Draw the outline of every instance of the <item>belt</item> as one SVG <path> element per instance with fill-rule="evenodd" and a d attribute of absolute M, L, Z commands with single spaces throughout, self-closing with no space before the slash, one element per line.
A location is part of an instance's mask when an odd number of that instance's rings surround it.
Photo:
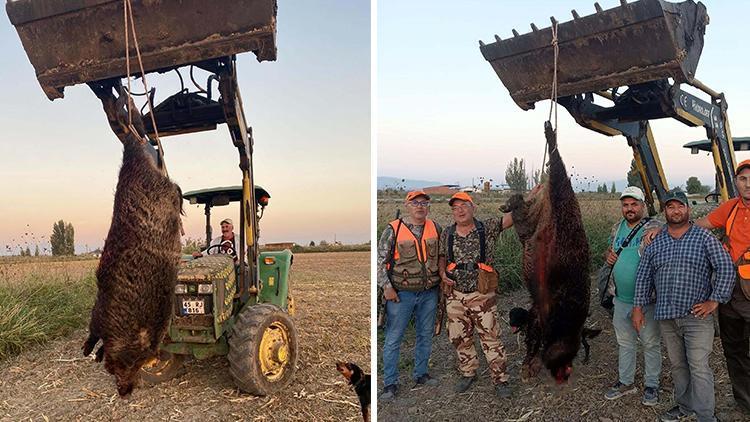
<path fill-rule="evenodd" d="M 471 270 L 478 269 L 478 264 L 475 262 L 471 263 L 467 263 L 455 264 L 455 266 L 453 270 L 457 269 L 464 270 Z"/>

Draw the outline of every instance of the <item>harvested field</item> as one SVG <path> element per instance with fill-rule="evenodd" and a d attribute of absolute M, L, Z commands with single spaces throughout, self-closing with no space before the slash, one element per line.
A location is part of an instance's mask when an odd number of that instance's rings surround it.
<path fill-rule="evenodd" d="M 47 257 L 40 257 L 19 259 L 19 257 L 3 257 L 0 261 L 0 289 L 10 285 L 20 283 L 30 277 L 35 278 L 41 278 L 48 277 L 70 281 L 77 280 L 93 274 L 98 264 L 98 260 L 61 260 L 57 259 L 53 260 Z"/>
<path fill-rule="evenodd" d="M 574 363 L 574 373 L 568 386 L 557 386 L 547 371 L 542 371 L 540 378 L 524 383 L 519 382 L 520 365 L 525 354 L 525 343 L 510 332 L 507 322 L 507 313 L 512 307 L 529 305 L 528 293 L 522 285 L 520 243 L 513 229 L 503 233 L 494 252 L 501 279 L 498 307 L 501 319 L 501 337 L 508 359 L 509 374 L 515 389 L 513 399 L 502 400 L 495 397 L 478 340 L 475 345 L 480 356 L 480 380 L 467 392 L 459 395 L 452 391 L 459 378 L 454 348 L 448 340 L 446 332 L 434 339 L 429 372 L 440 381 L 440 386 L 415 388 L 411 375 L 413 364 L 414 330 L 410 328 L 401 349 L 400 372 L 400 395 L 392 402 L 378 405 L 378 419 L 383 421 L 398 420 L 435 421 L 464 419 L 469 415 L 475 420 L 532 421 L 595 421 L 600 422 L 657 420 L 658 414 L 671 407 L 672 386 L 666 349 L 662 347 L 663 365 L 659 406 L 649 408 L 641 405 L 643 354 L 638 354 L 636 381 L 641 391 L 615 401 L 606 401 L 602 395 L 617 378 L 617 344 L 609 316 L 592 300 L 589 327 L 605 329 L 599 336 L 591 341 L 591 362 L 582 366 L 580 357 Z M 583 193 L 577 194 L 592 254 L 592 268 L 596 270 L 602 262 L 602 254 L 606 248 L 611 226 L 620 218 L 620 203 L 616 195 Z M 743 419 L 735 410 L 720 341 L 717 336 L 710 364 L 715 372 L 717 415 L 723 421 L 738 421 Z M 378 194 L 378 236 L 399 208 L 403 209 L 403 194 L 384 194 L 381 190 Z M 481 219 L 499 215 L 498 208 L 506 202 L 508 195 L 493 193 L 472 195 L 477 205 L 477 217 Z M 445 227 L 452 222 L 447 197 L 433 195 L 429 216 Z M 693 219 L 706 214 L 713 206 L 699 203 L 692 208 Z M 382 366 L 383 331 L 378 332 L 378 363 Z M 592 294 L 596 293 L 596 285 L 592 285 Z M 379 393 L 383 386 L 378 384 Z"/>
<path fill-rule="evenodd" d="M 186 374 L 157 386 L 137 388 L 130 399 L 122 400 L 116 396 L 113 379 L 101 365 L 81 356 L 80 347 L 86 335 L 86 329 L 80 329 L 73 334 L 34 348 L 0 364 L 0 420 L 306 420 L 357 420 L 361 419 L 357 397 L 334 367 L 336 360 L 354 361 L 370 373 L 370 347 L 369 252 L 302 253 L 295 257 L 292 273 L 292 289 L 298 310 L 294 318 L 299 336 L 300 351 L 297 371 L 291 384 L 282 393 L 266 397 L 255 397 L 239 392 L 233 384 L 225 357 L 188 362 Z"/>
<path fill-rule="evenodd" d="M 456 369 L 455 351 L 444 332 L 433 340 L 433 349 L 430 362 L 430 374 L 441 382 L 437 387 L 416 387 L 411 379 L 413 363 L 414 332 L 411 328 L 401 348 L 400 375 L 400 393 L 393 402 L 378 405 L 378 420 L 440 421 L 459 420 L 471 415 L 473 420 L 524 421 L 592 421 L 601 422 L 658 420 L 658 415 L 672 407 L 672 383 L 666 349 L 662 346 L 663 361 L 659 404 L 651 408 L 641 405 L 643 359 L 639 349 L 635 382 L 640 391 L 614 401 L 605 400 L 603 396 L 607 389 L 617 378 L 617 345 L 613 328 L 608 315 L 598 305 L 592 305 L 592 314 L 586 326 L 605 329 L 598 337 L 590 341 L 591 357 L 588 365 L 581 365 L 582 353 L 574 362 L 573 374 L 568 385 L 559 387 L 544 369 L 537 378 L 524 383 L 519 380 L 520 367 L 525 353 L 525 343 L 510 332 L 507 322 L 507 313 L 513 306 L 526 306 L 529 302 L 527 293 L 521 289 L 499 297 L 498 306 L 501 318 L 501 338 L 508 360 L 508 369 L 514 391 L 512 399 L 500 399 L 495 396 L 478 340 L 475 345 L 480 356 L 479 380 L 464 394 L 456 394 L 453 389 L 460 376 Z M 716 337 L 710 363 L 715 375 L 716 414 L 722 422 L 745 420 L 735 409 L 720 340 Z M 378 332 L 379 363 L 382 356 L 382 332 Z"/>

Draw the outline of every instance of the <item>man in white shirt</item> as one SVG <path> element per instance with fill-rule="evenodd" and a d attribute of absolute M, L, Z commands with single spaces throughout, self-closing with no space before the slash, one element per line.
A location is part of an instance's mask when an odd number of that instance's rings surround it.
<path fill-rule="evenodd" d="M 222 234 L 211 241 L 207 248 L 200 252 L 194 252 L 192 257 L 197 258 L 205 255 L 222 254 L 231 254 L 236 260 L 236 250 L 235 235 L 233 231 L 233 223 L 231 219 L 227 218 L 222 220 L 220 224 Z"/>

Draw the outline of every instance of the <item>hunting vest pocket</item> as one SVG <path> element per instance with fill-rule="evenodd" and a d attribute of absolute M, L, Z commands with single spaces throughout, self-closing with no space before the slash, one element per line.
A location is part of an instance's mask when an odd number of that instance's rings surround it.
<path fill-rule="evenodd" d="M 409 288 L 412 284 L 420 282 L 422 270 L 422 265 L 419 261 L 415 242 L 408 240 L 397 243 L 397 247 L 399 254 L 399 259 L 394 269 L 392 283 L 402 289 Z M 415 276 L 417 278 L 412 280 Z"/>
<path fill-rule="evenodd" d="M 400 258 L 400 264 L 406 264 L 411 261 L 415 261 L 418 259 L 418 255 L 415 242 L 408 240 L 406 241 L 399 242 L 397 246 Z"/>
<path fill-rule="evenodd" d="M 738 277 L 737 281 L 746 299 L 750 300 L 750 251 L 747 251 L 741 255 L 737 262 Z"/>
<path fill-rule="evenodd" d="M 426 264 L 427 269 L 430 273 L 434 273 L 438 271 L 438 258 L 437 260 L 438 252 L 438 239 L 425 239 L 427 257 Z"/>
<path fill-rule="evenodd" d="M 499 274 L 495 269 L 488 265 L 479 263 L 477 289 L 481 294 L 488 294 L 496 291 L 499 283 Z"/>
<path fill-rule="evenodd" d="M 426 239 L 425 241 L 427 248 L 427 253 L 429 257 L 436 257 L 438 253 L 438 240 L 436 239 Z"/>

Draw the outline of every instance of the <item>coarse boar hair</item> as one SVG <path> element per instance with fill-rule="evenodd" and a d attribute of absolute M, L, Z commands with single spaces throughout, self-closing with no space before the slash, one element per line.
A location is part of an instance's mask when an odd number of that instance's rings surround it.
<path fill-rule="evenodd" d="M 138 371 L 144 363 L 157 355 L 159 346 L 167 330 L 173 308 L 174 292 L 181 249 L 180 245 L 182 200 L 180 188 L 161 172 L 141 138 L 131 133 L 121 137 L 124 147 L 123 160 L 115 195 L 112 220 L 96 274 L 98 291 L 89 326 L 90 335 L 82 347 L 84 355 L 88 356 L 101 338 L 103 344 L 96 352 L 96 362 L 104 361 L 105 369 L 115 376 L 118 394 L 123 397 L 130 394 L 139 378 Z"/>
<path fill-rule="evenodd" d="M 543 363 L 559 383 L 566 382 L 572 370 L 572 362 L 579 350 L 583 328 L 589 311 L 590 271 L 589 248 L 581 217 L 579 205 L 557 147 L 556 135 L 548 121 L 545 126 L 549 155 L 549 179 L 536 194 L 527 199 L 518 194 L 508 199 L 506 209 L 512 212 L 515 229 L 523 246 L 523 271 L 525 283 L 532 299 L 532 305 L 529 314 L 530 322 L 526 336 L 527 354 L 524 360 L 523 373 L 527 376 L 535 376 Z"/>

